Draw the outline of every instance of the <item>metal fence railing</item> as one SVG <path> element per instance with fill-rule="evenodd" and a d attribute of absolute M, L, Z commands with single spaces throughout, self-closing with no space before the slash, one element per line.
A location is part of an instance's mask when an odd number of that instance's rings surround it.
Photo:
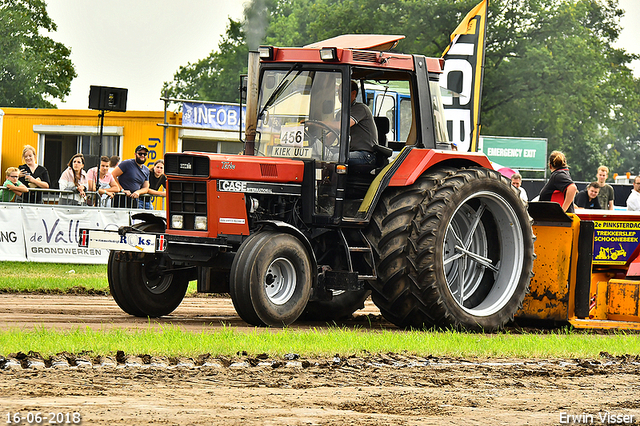
<path fill-rule="evenodd" d="M 77 191 L 66 190 L 33 188 L 29 188 L 29 191 L 20 196 L 16 196 L 12 202 L 17 203 L 33 204 L 56 205 L 65 205 L 88 206 L 143 209 L 150 210 L 164 210 L 165 204 L 165 197 L 145 194 L 136 200 L 126 196 L 123 192 L 116 193 L 113 198 L 106 195 L 99 195 L 95 192 L 86 192 L 86 197 L 83 199 Z M 0 201 L 3 193 L 10 190 L 4 187 L 0 187 Z"/>

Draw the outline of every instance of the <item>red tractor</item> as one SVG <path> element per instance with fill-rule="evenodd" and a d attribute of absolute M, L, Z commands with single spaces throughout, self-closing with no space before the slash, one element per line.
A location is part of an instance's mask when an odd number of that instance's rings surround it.
<path fill-rule="evenodd" d="M 229 293 L 241 319 L 253 325 L 284 326 L 299 319 L 330 320 L 352 315 L 370 294 L 386 319 L 401 327 L 458 327 L 480 330 L 496 330 L 510 320 L 522 305 L 532 275 L 534 243 L 530 218 L 514 187 L 479 153 L 454 151 L 448 140 L 439 82 L 444 60 L 387 52 L 402 36 L 342 36 L 302 48 L 262 47 L 259 61 L 250 62 L 247 102 L 246 145 L 244 156 L 194 152 L 170 153 L 164 157 L 168 184 L 166 219 L 141 215 L 142 223 L 120 230 L 116 236 L 90 230 L 88 236 L 92 245 L 113 248 L 108 262 L 109 287 L 118 305 L 131 315 L 156 317 L 169 314 L 181 303 L 190 280 L 197 280 L 198 292 Z M 379 135 L 375 167 L 348 168 L 349 142 L 350 86 L 355 80 L 365 94 L 364 84 L 383 85 L 410 93 L 410 114 L 402 118 L 409 132 L 390 129 L 388 117 L 375 117 Z M 405 140 L 386 141 L 387 135 L 407 134 Z"/>

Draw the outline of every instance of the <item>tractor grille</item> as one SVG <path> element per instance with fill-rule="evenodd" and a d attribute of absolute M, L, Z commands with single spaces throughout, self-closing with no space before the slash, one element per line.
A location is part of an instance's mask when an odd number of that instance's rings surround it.
<path fill-rule="evenodd" d="M 179 154 L 167 154 L 165 157 L 165 173 L 168 174 L 182 176 L 186 176 L 209 177 L 209 158 L 207 157 L 189 155 Z"/>
<path fill-rule="evenodd" d="M 206 182 L 175 181 L 171 180 L 168 183 L 169 219 L 173 215 L 182 215 L 184 219 L 184 230 L 194 230 L 195 216 L 207 216 L 207 203 Z"/>

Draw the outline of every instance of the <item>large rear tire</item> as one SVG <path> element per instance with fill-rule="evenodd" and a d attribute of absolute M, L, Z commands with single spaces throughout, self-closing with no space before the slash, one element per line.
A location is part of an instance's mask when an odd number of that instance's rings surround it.
<path fill-rule="evenodd" d="M 311 261 L 308 253 L 303 244 L 295 237 L 289 234 L 270 231 L 265 231 L 248 237 L 240 247 L 231 266 L 230 281 L 230 293 L 235 309 L 244 321 L 257 326 L 286 326 L 294 322 L 302 313 L 309 299 L 311 291 L 312 275 Z"/>
<path fill-rule="evenodd" d="M 112 252 L 109 257 L 108 272 L 110 291 L 116 302 L 125 312 L 138 317 L 158 317 L 169 314 L 177 308 L 185 296 L 189 281 L 189 276 L 185 270 L 181 274 L 165 272 L 171 265 L 163 264 L 163 259 L 161 255 L 153 254 L 135 254 L 124 252 Z M 136 226 L 137 230 L 151 232 L 163 232 L 162 226 L 146 223 Z"/>
<path fill-rule="evenodd" d="M 529 215 L 510 182 L 494 171 L 478 168 L 457 170 L 448 168 L 429 172 L 418 180 L 412 187 L 393 189 L 384 195 L 373 216 L 368 236 L 376 248 L 379 280 L 372 284 L 373 291 L 372 298 L 386 319 L 401 327 L 437 327 L 492 331 L 500 328 L 511 319 L 522 304 L 532 274 L 533 258 L 533 236 Z"/>

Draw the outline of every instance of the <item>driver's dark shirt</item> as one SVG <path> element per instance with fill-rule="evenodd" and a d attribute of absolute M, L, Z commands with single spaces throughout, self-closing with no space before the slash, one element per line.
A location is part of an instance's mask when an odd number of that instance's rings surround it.
<path fill-rule="evenodd" d="M 354 125 L 350 127 L 350 135 L 351 139 L 350 144 L 350 151 L 363 151 L 374 152 L 374 145 L 378 143 L 377 136 L 377 131 L 372 114 L 368 107 L 364 104 L 359 102 L 355 102 L 351 104 L 350 117 L 355 121 Z"/>

